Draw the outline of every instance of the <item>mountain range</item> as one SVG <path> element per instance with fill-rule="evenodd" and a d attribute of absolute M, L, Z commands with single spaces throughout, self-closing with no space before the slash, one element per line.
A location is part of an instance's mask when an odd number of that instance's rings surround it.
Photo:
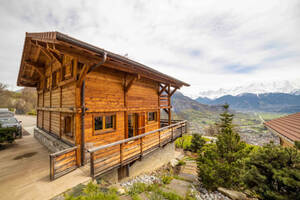
<path fill-rule="evenodd" d="M 205 97 L 212 99 L 218 98 L 226 95 L 230 95 L 235 96 L 240 94 L 249 93 L 257 94 L 272 93 L 279 93 L 296 94 L 300 95 L 300 79 L 299 79 L 291 81 L 291 80 L 282 81 L 262 82 L 256 82 L 228 89 L 221 88 L 217 90 L 212 90 L 196 92 L 193 93 L 188 95 L 192 98 Z"/>
<path fill-rule="evenodd" d="M 232 109 L 240 111 L 257 111 L 274 112 L 289 113 L 300 112 L 300 95 L 297 95 L 300 91 L 296 91 L 296 92 L 292 94 L 282 93 L 264 93 L 260 94 L 246 93 L 240 94 L 235 96 L 231 95 L 225 95 L 215 99 L 211 99 L 206 97 L 199 97 L 195 100 L 201 104 L 216 105 L 220 105 L 228 103 Z"/>

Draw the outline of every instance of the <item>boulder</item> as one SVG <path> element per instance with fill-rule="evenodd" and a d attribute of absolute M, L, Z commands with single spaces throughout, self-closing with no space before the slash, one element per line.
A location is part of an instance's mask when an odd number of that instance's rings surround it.
<path fill-rule="evenodd" d="M 175 167 L 178 163 L 179 161 L 177 159 L 173 159 L 170 161 L 170 165 L 173 167 Z"/>
<path fill-rule="evenodd" d="M 223 194 L 234 200 L 246 200 L 248 199 L 246 195 L 243 193 L 238 191 L 230 190 L 225 188 L 219 187 L 217 190 Z"/>

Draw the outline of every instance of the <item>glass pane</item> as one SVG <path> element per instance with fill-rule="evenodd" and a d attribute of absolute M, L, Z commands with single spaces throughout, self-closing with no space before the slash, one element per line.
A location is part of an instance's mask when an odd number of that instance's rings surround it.
<path fill-rule="evenodd" d="M 135 115 L 133 114 L 129 115 L 128 116 L 128 138 L 133 137 L 135 134 Z"/>
<path fill-rule="evenodd" d="M 155 112 L 149 112 L 148 115 L 148 121 L 154 121 L 155 119 Z"/>
<path fill-rule="evenodd" d="M 94 122 L 95 120 L 95 130 L 102 130 L 103 128 L 103 117 L 95 117 Z"/>
<path fill-rule="evenodd" d="M 105 127 L 106 129 L 111 128 L 113 128 L 113 117 L 115 116 L 106 116 L 105 121 Z"/>

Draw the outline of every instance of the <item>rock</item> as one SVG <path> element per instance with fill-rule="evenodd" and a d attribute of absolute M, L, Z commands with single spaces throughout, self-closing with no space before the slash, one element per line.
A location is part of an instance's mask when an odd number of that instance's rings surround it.
<path fill-rule="evenodd" d="M 172 159 L 170 162 L 171 166 L 174 167 L 178 164 L 179 161 L 176 159 Z"/>
<path fill-rule="evenodd" d="M 246 195 L 244 193 L 232 190 L 224 189 L 226 188 L 219 187 L 217 190 L 223 194 L 234 200 L 246 200 L 248 199 Z"/>
<path fill-rule="evenodd" d="M 122 188 L 120 188 L 116 191 L 121 195 L 122 195 L 126 193 L 124 189 Z"/>

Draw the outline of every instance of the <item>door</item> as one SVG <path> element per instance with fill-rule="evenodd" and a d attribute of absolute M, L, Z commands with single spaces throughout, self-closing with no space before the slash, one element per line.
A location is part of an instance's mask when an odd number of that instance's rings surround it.
<path fill-rule="evenodd" d="M 139 134 L 141 134 L 145 133 L 145 113 L 139 113 L 139 125 L 138 126 L 139 130 Z"/>
<path fill-rule="evenodd" d="M 135 113 L 131 113 L 133 114 L 128 114 L 128 138 L 135 136 L 138 134 L 138 125 L 137 114 Z"/>

